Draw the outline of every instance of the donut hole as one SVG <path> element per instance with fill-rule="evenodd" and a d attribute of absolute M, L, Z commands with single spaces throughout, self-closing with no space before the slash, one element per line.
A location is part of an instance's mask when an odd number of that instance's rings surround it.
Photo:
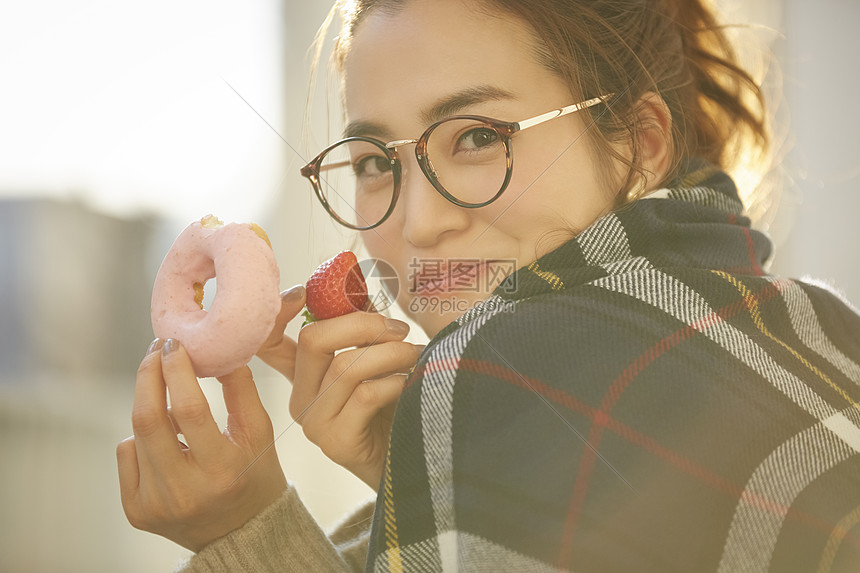
<path fill-rule="evenodd" d="M 217 277 L 208 280 L 203 283 L 194 283 L 195 297 L 195 301 L 201 309 L 206 310 L 210 308 L 217 292 Z"/>

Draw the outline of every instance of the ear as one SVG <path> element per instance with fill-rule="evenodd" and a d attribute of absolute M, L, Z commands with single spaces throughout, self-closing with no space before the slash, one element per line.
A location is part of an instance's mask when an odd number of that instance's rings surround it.
<path fill-rule="evenodd" d="M 649 192 L 655 188 L 657 184 L 665 178 L 672 163 L 672 119 L 670 110 L 662 98 L 653 92 L 647 92 L 639 100 L 636 105 L 636 113 L 639 130 L 637 136 L 637 143 L 640 156 L 641 164 L 645 172 L 644 193 Z"/>

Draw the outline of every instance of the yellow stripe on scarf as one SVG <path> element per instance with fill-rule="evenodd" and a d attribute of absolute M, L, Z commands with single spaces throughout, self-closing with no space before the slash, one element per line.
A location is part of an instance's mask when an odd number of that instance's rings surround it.
<path fill-rule="evenodd" d="M 532 271 L 536 275 L 547 282 L 553 290 L 560 290 L 565 287 L 562 279 L 557 275 L 549 271 L 541 271 L 536 261 L 528 265 L 528 270 Z"/>
<path fill-rule="evenodd" d="M 386 537 L 387 554 L 389 565 L 389 569 L 391 573 L 402 573 L 403 569 L 398 539 L 395 515 L 394 511 L 393 492 L 391 483 L 390 460 L 390 450 L 386 458 L 386 464 L 384 476 L 384 514 Z"/>
<path fill-rule="evenodd" d="M 744 300 L 745 305 L 757 328 L 766 336 L 787 350 L 805 366 L 841 396 L 856 409 L 860 412 L 860 405 L 852 400 L 848 393 L 834 382 L 824 373 L 812 364 L 795 349 L 771 333 L 765 325 L 760 313 L 757 297 L 741 282 L 731 275 L 722 271 L 712 270 L 712 272 L 726 280 L 738 289 Z"/>
<path fill-rule="evenodd" d="M 829 537 L 822 555 L 817 572 L 820 573 L 826 573 L 830 572 L 837 553 L 841 543 L 849 531 L 855 527 L 860 521 L 860 507 L 858 507 L 844 517 L 837 524 L 833 529 Z"/>

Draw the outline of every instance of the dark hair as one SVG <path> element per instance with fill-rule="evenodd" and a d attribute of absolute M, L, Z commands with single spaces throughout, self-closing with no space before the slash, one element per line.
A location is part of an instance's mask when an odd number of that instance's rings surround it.
<path fill-rule="evenodd" d="M 626 181 L 618 182 L 619 204 L 624 202 L 637 174 L 644 174 L 636 147 L 637 134 L 641 129 L 636 106 L 649 91 L 660 96 L 671 112 L 673 164 L 662 184 L 674 179 L 685 158 L 701 157 L 728 171 L 745 160 L 763 160 L 770 144 L 763 92 L 750 73 L 740 66 L 725 26 L 720 25 L 708 0 L 485 0 L 476 0 L 476 6 L 483 10 L 508 13 L 529 25 L 537 42 L 537 60 L 566 81 L 574 97 L 584 99 L 614 92 L 609 106 L 597 106 L 588 110 L 597 127 L 588 131 L 594 158 L 608 167 L 614 158 L 628 166 Z M 332 55 L 339 70 L 348 52 L 351 38 L 363 19 L 374 10 L 398 11 L 408 0 L 339 0 L 332 12 L 339 11 L 344 24 Z M 611 145 L 622 141 L 632 145 L 632 161 L 620 156 Z"/>

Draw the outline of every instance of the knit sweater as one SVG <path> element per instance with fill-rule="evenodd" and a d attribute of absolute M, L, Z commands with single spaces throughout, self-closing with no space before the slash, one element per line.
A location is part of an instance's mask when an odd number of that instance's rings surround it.
<path fill-rule="evenodd" d="M 437 333 L 424 351 L 399 401 L 367 546 L 366 571 L 709 571 L 728 572 L 855 571 L 860 559 L 860 315 L 826 286 L 769 276 L 763 269 L 771 251 L 768 238 L 750 228 L 731 179 L 707 165 L 695 163 L 673 185 L 595 222 L 575 238 L 507 277 L 491 296 Z M 200 563 L 219 550 L 238 555 L 232 568 L 206 567 L 188 570 L 242 570 L 238 564 L 265 553 L 276 571 L 359 571 L 353 554 L 308 525 L 306 521 L 261 524 L 263 515 L 233 534 L 242 543 L 219 539 L 195 558 Z M 286 495 L 267 512 L 303 512 L 295 496 Z M 313 565 L 299 560 L 316 553 L 326 556 Z"/>

